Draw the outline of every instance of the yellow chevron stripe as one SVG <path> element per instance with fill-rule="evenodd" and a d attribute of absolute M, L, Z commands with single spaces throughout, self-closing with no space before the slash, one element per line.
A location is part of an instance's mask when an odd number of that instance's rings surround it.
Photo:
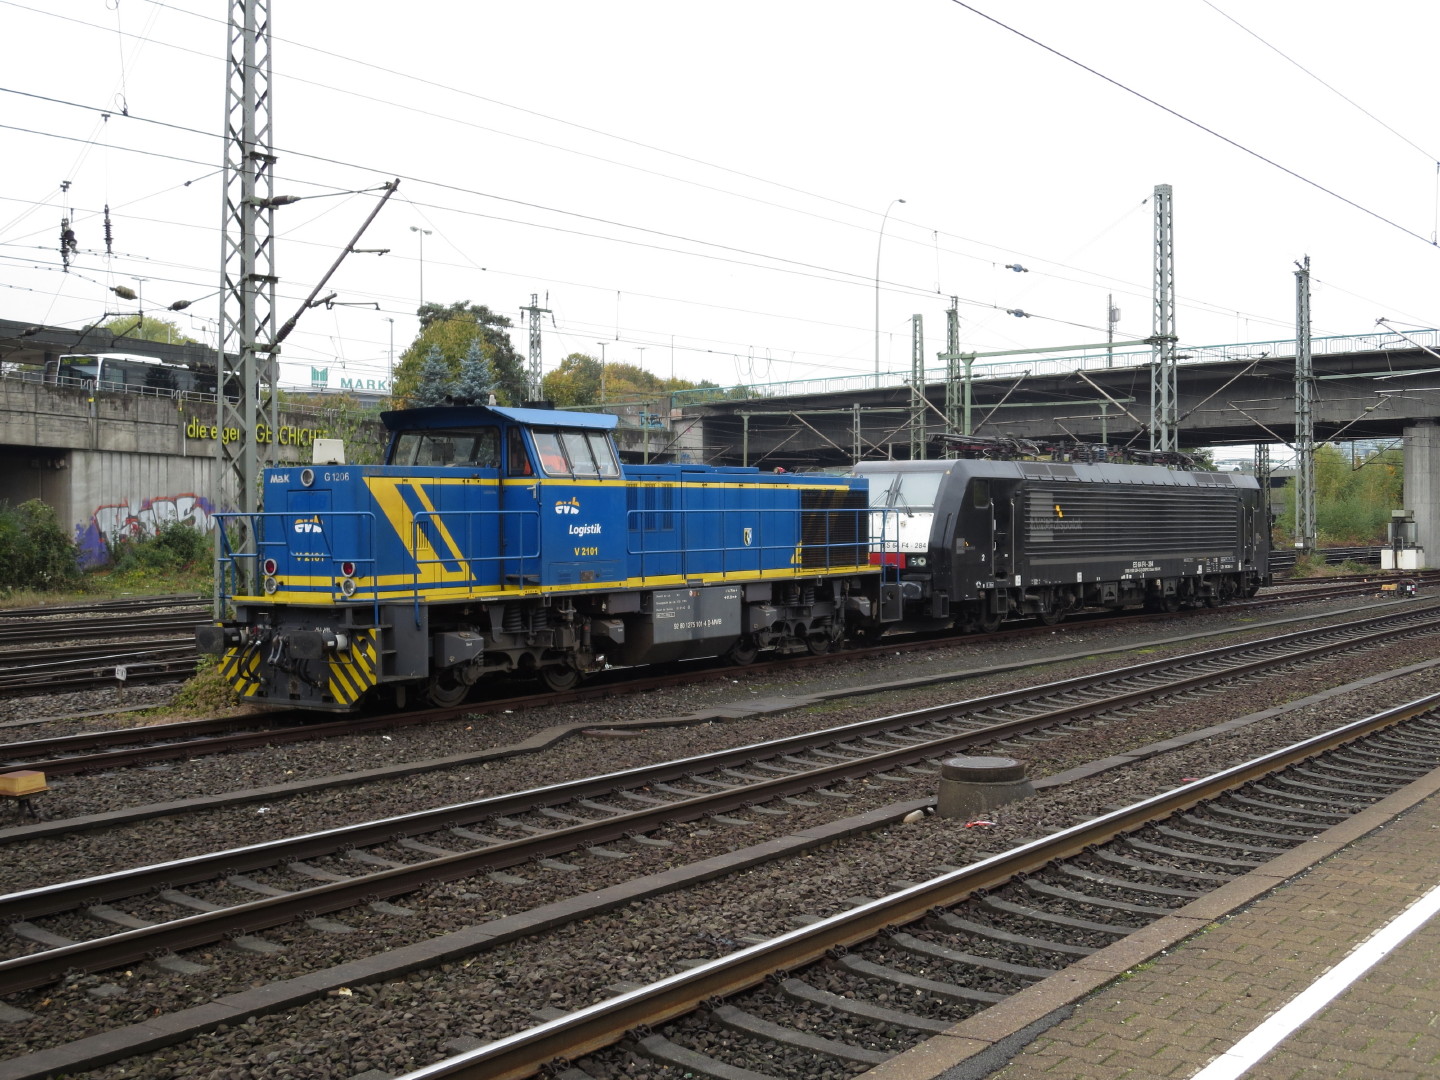
<path fill-rule="evenodd" d="M 336 700 L 345 704 L 351 704 L 376 684 L 376 661 L 378 652 L 373 631 L 362 631 L 351 641 L 348 660 L 341 654 L 329 662 L 330 672 L 329 691 Z"/>
<path fill-rule="evenodd" d="M 458 570 L 448 572 L 435 558 L 435 551 L 424 538 L 425 533 L 415 528 L 415 515 L 401 495 L 401 487 L 412 489 L 423 510 L 429 515 L 435 515 L 435 507 L 424 487 L 433 482 L 429 477 L 367 477 L 365 482 L 377 506 L 382 512 L 409 554 L 417 561 L 421 581 L 432 582 L 469 580 L 473 575 L 455 540 L 440 516 L 427 516 L 426 523 L 435 532 L 446 551 L 443 557 L 458 564 Z M 456 483 L 463 482 L 457 479 L 441 482 Z"/>

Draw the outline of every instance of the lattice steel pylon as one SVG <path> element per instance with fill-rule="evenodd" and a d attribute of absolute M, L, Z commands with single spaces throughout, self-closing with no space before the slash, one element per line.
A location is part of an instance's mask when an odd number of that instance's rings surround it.
<path fill-rule="evenodd" d="M 1150 450 L 1178 451 L 1176 324 L 1174 274 L 1173 201 L 1172 185 L 1159 183 L 1154 190 L 1155 217 L 1154 238 L 1154 302 L 1151 386 Z"/>
<path fill-rule="evenodd" d="M 910 459 L 923 460 L 926 455 L 926 435 L 927 407 L 923 323 L 922 314 L 912 314 L 912 353 L 910 411 L 909 425 L 910 431 Z"/>
<path fill-rule="evenodd" d="M 944 404 L 945 434 L 970 434 L 972 388 L 970 378 L 973 357 L 961 357 L 959 349 L 958 297 L 952 296 L 950 308 L 946 312 L 947 325 L 946 350 L 942 357 L 945 363 L 945 391 Z M 942 453 L 945 458 L 955 458 L 959 451 L 948 443 Z"/>
<path fill-rule="evenodd" d="M 261 509 L 261 470 L 270 457 L 277 428 L 275 393 L 275 308 L 273 163 L 271 113 L 271 48 L 269 0 L 230 0 L 229 11 L 223 172 L 221 278 L 217 375 L 217 508 L 248 513 Z M 246 532 L 242 551 L 254 540 Z"/>
<path fill-rule="evenodd" d="M 541 314 L 551 314 L 550 309 L 538 307 L 538 294 L 532 294 L 530 305 L 520 309 L 523 314 L 529 314 L 528 362 L 526 379 L 527 391 L 530 400 L 538 402 L 543 398 L 542 386 L 543 374 L 541 354 L 542 350 L 542 329 L 540 319 Z"/>
<path fill-rule="evenodd" d="M 1315 383 L 1311 350 L 1310 317 L 1309 259 L 1308 254 L 1295 272 L 1296 283 L 1295 451 L 1296 499 L 1295 547 L 1302 553 L 1312 551 L 1316 545 L 1316 505 L 1314 419 Z"/>

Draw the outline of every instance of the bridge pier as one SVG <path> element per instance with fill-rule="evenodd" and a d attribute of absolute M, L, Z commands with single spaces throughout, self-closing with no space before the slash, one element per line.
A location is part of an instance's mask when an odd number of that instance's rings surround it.
<path fill-rule="evenodd" d="M 1411 511 L 1415 521 L 1417 543 L 1422 552 L 1421 565 L 1430 568 L 1440 563 L 1440 425 L 1433 420 L 1426 420 L 1403 429 L 1403 454 L 1404 474 L 1403 495 L 1405 507 Z"/>

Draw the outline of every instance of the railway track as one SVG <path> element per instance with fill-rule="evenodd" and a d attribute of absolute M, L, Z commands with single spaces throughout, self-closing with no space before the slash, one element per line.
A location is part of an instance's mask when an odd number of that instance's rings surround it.
<path fill-rule="evenodd" d="M 61 615 L 109 615 L 152 612 L 157 608 L 184 608 L 203 613 L 209 613 L 211 601 L 196 594 L 171 594 L 100 600 L 89 600 L 77 603 L 8 608 L 0 608 L 0 624 L 29 619 L 39 621 Z"/>
<path fill-rule="evenodd" d="M 1346 651 L 1374 648 L 1402 637 L 1440 632 L 1440 612 L 1409 611 L 1141 664 L 1112 671 L 663 764 L 151 866 L 0 896 L 0 923 L 8 923 L 28 953 L 0 962 L 0 986 L 9 991 L 44 985 L 76 970 L 101 970 L 411 893 L 428 885 L 554 860 L 575 851 L 604 852 L 617 841 L 643 842 L 646 835 L 679 822 L 723 821 L 736 812 L 776 813 L 851 782 L 891 778 L 906 783 L 933 773 L 947 756 L 1034 733 L 1121 720 L 1129 711 L 1160 700 L 1266 677 Z M 88 910 L 91 924 L 127 930 L 78 942 L 33 922 Z M 181 891 L 203 883 L 215 894 L 238 889 L 247 901 L 231 905 Z M 153 919 L 118 913 L 113 904 L 155 894 L 162 903 L 144 902 Z M 247 875 L 281 867 L 295 884 L 288 890 L 258 883 Z"/>
<path fill-rule="evenodd" d="M 568 1067 L 567 1080 L 618 1075 L 626 1057 L 638 1057 L 703 1076 L 806 1078 L 847 1064 L 878 1065 L 925 1038 L 1120 940 L 1303 843 L 1440 766 L 1440 696 L 1433 696 L 1362 720 L 870 902 L 406 1075 L 405 1080 L 505 1080 Z M 837 1039 L 814 1030 L 816 1013 L 850 1020 L 860 1039 Z M 918 1010 L 892 1004 L 920 1000 Z"/>
<path fill-rule="evenodd" d="M 0 696 L 18 696 L 122 687 L 126 684 L 181 682 L 194 674 L 197 656 L 192 637 L 195 625 L 206 620 L 198 605 L 194 612 L 135 614 L 141 607 L 102 609 L 102 618 L 67 620 L 41 618 L 0 620 L 0 645 L 21 640 L 26 643 L 83 640 L 96 643 L 49 648 L 0 650 Z M 1346 580 L 1305 590 L 1304 599 L 1312 600 L 1376 592 L 1377 582 Z M 1237 602 L 1237 606 L 1265 607 L 1294 601 L 1294 592 L 1278 591 L 1272 595 Z M 1071 617 L 1070 625 L 1108 625 L 1117 617 L 1098 612 Z M 1117 616 L 1125 619 L 1174 617 L 1182 611 Z M 105 643 L 117 638 L 132 638 L 141 633 L 167 636 L 114 644 Z M 1046 627 L 1018 627 L 1001 633 L 1045 632 Z M 895 637 L 888 637 L 884 647 L 908 647 Z M 802 663 L 806 658 L 793 656 L 785 662 Z M 928 647 L 928 637 L 919 639 L 919 647 Z M 72 609 L 59 608 L 46 610 L 66 613 Z"/>
<path fill-rule="evenodd" d="M 535 1002 L 528 1007 L 537 1008 L 545 1002 L 545 984 L 532 985 L 524 976 L 525 939 L 544 930 L 563 937 L 555 944 L 565 956 L 569 952 L 563 942 L 564 928 L 607 922 L 613 924 L 610 932 L 622 935 L 612 940 L 622 948 L 631 947 L 620 927 L 628 925 L 628 919 L 601 916 L 602 912 L 614 908 L 629 910 L 671 889 L 695 887 L 721 873 L 742 877 L 746 867 L 758 869 L 766 861 L 785 857 L 776 841 L 751 837 L 757 842 L 728 856 L 685 866 L 676 828 L 666 832 L 676 839 L 676 848 L 661 848 L 649 864 L 659 869 L 647 878 L 633 880 L 618 887 L 605 884 L 606 875 L 597 872 L 612 867 L 624 868 L 626 863 L 596 850 L 578 858 L 590 870 L 582 876 L 592 891 L 527 911 L 514 911 L 507 917 L 497 918 L 495 911 L 483 916 L 473 909 L 468 917 L 476 926 L 405 946 L 391 941 L 383 950 L 362 961 L 343 964 L 331 970 L 317 970 L 298 978 L 285 978 L 257 989 L 214 999 L 214 1005 L 203 1003 L 171 1015 L 162 1015 L 145 1004 L 150 997 L 137 985 L 143 977 L 148 988 L 158 976 L 146 976 L 141 967 L 135 967 L 133 981 L 128 970 L 114 980 L 122 986 L 106 985 L 106 980 L 72 971 L 65 978 L 66 985 L 75 987 L 63 999 L 72 1003 L 64 1007 L 75 1009 L 74 995 L 117 993 L 116 1002 L 132 1002 L 116 1015 L 122 1026 L 68 1043 L 52 1044 L 52 1048 L 21 1055 L 6 1062 L 6 1077 L 37 1079 L 58 1072 L 77 1073 L 138 1053 L 154 1050 L 166 1042 L 191 1037 L 205 1031 L 227 1031 L 257 1033 L 252 1039 L 242 1036 L 228 1061 L 254 1064 L 279 1058 L 275 1068 L 292 1058 L 279 1053 L 286 1040 L 277 1046 L 262 1034 L 267 1028 L 274 1033 L 292 1031 L 295 1024 L 316 1025 L 313 1038 L 296 1032 L 293 1042 L 301 1054 L 321 1054 L 313 1045 L 316 1038 L 324 1041 L 328 1016 L 362 1042 L 375 1036 L 374 1023 L 394 1012 L 416 1010 L 418 1016 L 434 1015 L 425 998 L 417 996 L 417 973 L 404 978 L 402 973 L 434 968 L 424 995 L 438 994 L 445 1001 L 453 994 L 474 995 L 477 979 L 482 987 L 490 977 L 483 974 L 482 953 L 498 950 L 493 963 L 500 972 L 513 971 L 517 979 L 505 996 L 515 998 L 522 1011 L 527 997 Z M 1113 931 L 1127 916 L 1096 914 L 1095 910 L 1070 913 L 1077 918 L 1110 924 L 1111 934 L 1087 945 L 1066 939 L 1067 931 L 1056 931 L 1056 919 L 1026 932 L 1010 921 L 1018 915 L 981 911 L 972 916 L 977 923 L 998 926 L 1003 942 L 987 945 L 982 938 L 972 937 L 957 942 L 954 927 L 942 929 L 931 925 L 931 920 L 940 919 L 940 911 L 928 911 L 928 918 L 918 925 L 890 928 L 906 937 L 881 941 L 884 953 L 863 952 L 858 944 L 833 947 L 833 959 L 822 960 L 818 969 L 802 970 L 799 964 L 762 985 L 761 999 L 731 999 L 726 1017 L 760 1032 L 769 1031 L 767 1024 L 778 1025 L 783 1036 L 787 1027 L 798 1028 L 802 1034 L 820 1018 L 825 1022 L 826 1034 L 863 1043 L 862 1050 L 881 1050 L 887 1055 L 900 1052 L 943 1022 L 947 1025 L 989 1002 L 976 1000 L 977 995 L 963 992 L 959 996 L 949 990 L 950 985 L 992 993 L 1008 992 L 1007 987 L 995 987 L 996 969 L 1008 964 L 1031 969 L 1028 978 L 1020 978 L 1014 985 L 1021 985 L 1084 955 L 1087 950 L 1117 939 Z M 742 1043 L 761 1054 L 770 1063 L 770 1069 L 759 1069 L 760 1059 L 750 1061 L 751 1072 L 792 1078 L 820 1075 L 809 1070 L 816 1061 L 825 1061 L 830 1068 L 835 1064 L 823 1051 L 819 1058 L 810 1050 L 788 1045 L 784 1039 L 777 1042 L 754 1041 L 759 1035 L 738 1035 L 731 1031 L 716 1031 L 709 1015 L 700 1014 L 680 1019 L 669 1029 L 652 1024 L 653 1030 L 631 1027 L 627 1030 L 638 1039 L 653 1039 L 646 1048 L 628 1043 L 610 1053 L 625 1058 L 624 1064 L 603 1056 L 595 1061 L 573 1058 L 578 1066 L 590 1071 L 565 1073 L 566 1063 L 549 1062 L 556 1075 L 564 1075 L 569 1080 L 580 1080 L 586 1075 L 599 1078 L 633 1074 L 626 1066 L 633 1055 L 653 1052 L 658 1057 L 677 1052 L 680 1058 L 693 1061 L 689 1054 L 713 1051 L 726 1060 L 731 1048 Z M 798 845 L 791 848 L 792 853 L 803 857 L 790 860 L 796 872 L 803 870 L 811 872 L 820 868 L 818 853 L 813 865 L 803 855 L 806 845 L 835 844 L 860 831 L 898 822 L 898 811 L 883 816 L 871 813 L 831 822 L 826 829 L 810 826 L 788 838 Z M 746 934 L 746 923 L 763 922 L 764 904 L 747 915 L 742 915 L 724 931 L 726 937 L 714 937 L 700 955 L 708 959 L 719 952 L 743 949 L 762 940 L 789 938 L 783 929 L 772 928 L 759 938 Z M 864 885 L 858 887 L 871 894 L 839 902 L 844 893 L 837 894 L 828 910 L 850 906 L 863 907 L 874 902 L 873 886 L 886 879 L 883 870 L 877 878 L 873 873 L 863 875 Z M 416 917 L 418 913 L 393 908 L 386 917 L 372 916 L 368 922 L 360 920 L 356 932 L 372 934 L 375 930 L 359 930 L 364 926 L 400 926 Z M 1075 875 L 1056 869 L 1061 886 L 1083 893 L 1097 891 L 1114 900 L 1113 885 L 1096 886 L 1091 878 L 1077 887 Z M 1120 902 L 1110 906 L 1121 912 L 1130 903 L 1163 908 L 1171 899 L 1156 901 L 1154 889 L 1147 894 L 1142 881 L 1140 890 L 1119 898 Z M 1050 883 L 1042 880 L 1039 900 L 1034 892 L 1018 899 L 998 894 L 999 901 L 1010 901 L 1025 907 L 1053 911 L 1054 900 L 1043 895 L 1043 885 Z M 593 994 L 579 996 L 582 1005 L 608 995 L 629 994 L 645 988 L 639 984 L 617 985 L 607 991 L 597 985 Z M 443 1067 L 478 1068 L 479 1072 L 461 1073 L 456 1075 L 492 1076 L 525 1074 L 493 1071 L 498 1067 L 492 1058 L 481 1064 L 457 1062 Z M 416 1053 L 408 1067 L 433 1058 L 438 1044 L 431 1035 L 419 1035 Z M 1131 871 L 1103 863 L 1083 865 L 1080 869 L 1125 881 L 1132 880 Z M 192 1068 L 215 1058 L 216 1034 L 197 1045 L 190 1061 Z M 241 968 L 246 973 L 241 985 L 251 986 L 251 979 L 269 965 L 264 956 L 257 955 L 244 962 Z M 368 1059 L 373 1063 L 380 1059 L 362 1052 L 341 1058 L 337 1075 L 349 1075 L 368 1066 L 358 1064 L 347 1072 L 343 1062 Z M 985 956 L 991 962 L 977 974 L 969 969 L 966 961 L 955 959 L 957 953 Z M 1233 871 L 1217 872 L 1213 863 L 1203 866 L 1213 885 L 1233 872 L 1243 872 L 1247 867 L 1243 856 Z M 184 1056 L 161 1051 L 162 1068 L 179 1068 L 179 1074 L 185 1074 Z M 161 952 L 146 967 L 164 970 L 166 965 L 187 963 L 182 956 L 168 957 Z M 491 1037 L 506 1044 L 526 1033 L 514 1034 L 519 1026 L 502 1025 L 501 1033 Z M 878 981 L 874 968 L 894 969 L 901 977 L 900 984 Z M 897 1025 L 879 1014 L 888 1009 L 904 1014 L 899 1019 L 920 1022 L 915 1026 Z M 1245 842 L 1254 846 L 1255 858 L 1265 858 L 1264 837 L 1242 837 Z M 938 865 L 949 860 L 944 854 L 927 865 L 937 867 L 932 873 L 947 877 L 955 868 Z M 653 850 L 631 839 L 613 846 L 638 853 Z M 1186 879 L 1184 863 L 1173 873 L 1182 879 L 1175 889 L 1195 889 L 1194 881 Z M 678 959 L 696 952 L 666 952 L 671 961 L 661 969 L 673 971 Z M 1063 775 L 1036 784 L 1043 789 L 1071 782 Z M 1177 850 L 1189 850 L 1189 842 L 1166 836 L 1164 842 Z M 826 993 L 846 999 L 848 1011 L 836 1011 Z M 829 802 L 829 797 L 818 791 L 804 797 L 801 802 Z M 537 865 L 533 869 L 557 879 L 557 885 L 563 888 L 564 873 L 547 871 Z M 1222 839 L 1221 855 L 1235 862 L 1235 849 L 1223 847 L 1223 841 L 1234 839 L 1233 835 Z M 125 1015 L 135 1015 L 133 1008 L 143 1008 L 133 1027 L 124 1027 Z M 760 822 L 769 821 L 753 808 L 742 813 L 744 817 Z M 176 974 L 169 977 L 183 986 L 200 977 Z M 536 1015 L 550 1021 L 558 1010 L 543 1009 Z M 391 1064 L 379 1071 L 395 1075 L 405 1070 Z M 744 828 L 726 826 L 724 832 L 745 836 Z M 1391 761 L 1382 766 L 1395 774 L 1403 771 Z M 58 1008 L 62 997 L 60 986 L 46 993 L 54 994 Z M 1164 863 L 1170 860 L 1148 853 L 1147 861 Z M 1372 800 L 1380 794 L 1374 789 L 1364 792 L 1364 799 Z M 1172 751 L 1174 740 L 1169 740 L 1156 751 Z M 573 1006 L 573 1015 L 588 1014 L 590 1009 Z M 1119 783 L 1115 790 L 1136 790 L 1130 783 Z M 1004 857 L 1003 848 L 991 848 L 994 859 Z M 790 821 L 803 818 L 805 812 L 795 808 Z M 949 913 L 965 920 L 971 916 L 957 909 Z M 236 938 L 231 948 L 243 948 L 247 941 Z M 918 882 L 926 880 L 926 873 L 908 875 Z M 1314 818 L 1327 825 L 1331 819 L 1321 813 Z M 1190 795 L 1200 789 L 1188 784 L 1183 791 Z M 897 842 L 901 834 L 891 829 L 886 833 Z M 881 1025 L 884 1039 L 876 1038 L 875 1026 Z M 572 1055 L 579 1052 L 578 1044 L 568 1042 Z M 642 1071 L 655 1069 L 654 1063 L 637 1066 Z M 280 1009 L 280 1013 L 268 1021 L 264 1015 Z M 1043 811 L 1036 821 L 1049 820 L 1048 812 Z M 703 1070 L 686 1066 L 695 1075 L 704 1075 Z M 76 1028 L 80 1032 L 97 1030 L 87 1025 Z M 896 883 L 904 891 L 914 888 L 907 883 Z M 114 906 L 134 911 L 130 904 L 120 903 Z M 478 897 L 479 893 L 461 892 L 456 895 Z M 105 912 L 96 912 L 84 917 L 92 920 Z M 25 998 L 10 998 L 17 1004 L 28 1003 Z M 847 804 L 838 800 L 831 804 L 842 809 Z M 723 1007 L 717 998 L 710 1001 L 711 1006 Z M 269 880 L 263 872 L 256 872 L 254 877 Z M 552 1043 L 550 1048 L 563 1054 L 557 1043 Z M 1192 918 L 1185 923 L 1192 928 L 1198 923 Z M 1233 820 L 1222 818 L 1221 825 L 1233 824 Z M 911 938 L 920 941 L 918 954 Z M 218 1045 L 227 1046 L 229 1038 L 222 1038 Z M 765 1023 L 755 1024 L 751 1018 L 757 1016 Z M 323 1069 L 323 1062 L 317 1059 L 312 1064 Z M 1042 951 L 1025 953 L 1033 945 Z M 1309 810 L 1316 810 L 1317 803 L 1309 802 Z M 1203 852 L 1194 859 L 1203 864 Z M 464 1048 L 450 1044 L 451 1052 Z M 1009 940 L 1029 937 L 1031 942 Z M 470 1009 L 491 1007 L 480 1003 Z M 453 974 L 440 975 L 440 967 Z M 237 880 L 251 876 L 237 873 Z M 482 992 L 479 1002 L 489 1001 Z M 478 965 L 471 971 L 466 971 L 473 962 Z M 492 885 L 481 891 L 496 891 Z M 1197 732 L 1202 742 L 1208 737 Z M 1032 879 L 1048 872 L 1041 870 Z M 926 831 L 933 826 L 917 826 Z M 448 993 L 443 987 L 452 982 Z M 1395 751 L 1383 751 L 1393 757 Z M 782 802 L 776 806 L 792 806 Z"/>
<path fill-rule="evenodd" d="M 93 605 L 0 611 L 0 695 L 9 697 L 116 688 L 131 683 L 177 682 L 192 676 L 195 669 L 194 628 L 206 615 L 192 598 L 162 597 Z M 156 606 L 182 610 L 154 611 Z"/>
<path fill-rule="evenodd" d="M 634 693 L 708 678 L 725 679 L 734 669 L 717 665 L 690 664 L 675 671 L 648 669 L 614 671 L 573 691 L 471 701 L 459 706 L 325 720 L 323 715 L 298 711 L 273 711 L 246 717 L 189 721 L 0 744 L 0 769 L 23 767 L 60 775 L 338 736 L 436 721 L 474 712 L 526 708 L 539 704 L 595 701 L 617 693 Z M 847 659 L 899 651 L 935 649 L 955 638 L 919 637 L 886 637 L 881 645 L 848 650 L 840 655 L 785 657 L 751 666 L 750 671 L 823 665 Z M 188 673 L 192 655 L 181 650 L 162 663 L 133 667 L 134 678 L 172 679 Z M 1305 592 L 1306 601 L 1375 593 L 1374 583 L 1351 583 Z M 1137 617 L 1095 615 L 1073 621 L 1070 625 L 1094 628 L 1134 624 Z M 1054 633 L 1054 628 L 1033 624 L 1005 630 L 989 637 L 1002 640 Z M 84 675 L 94 687 L 115 687 L 114 672 L 103 669 Z M 1285 594 L 1245 603 L 1256 609 L 1295 602 L 1295 594 Z M 1173 612 L 1138 618 L 1174 618 Z M 5 687 L 5 675 L 0 668 L 0 691 Z"/>

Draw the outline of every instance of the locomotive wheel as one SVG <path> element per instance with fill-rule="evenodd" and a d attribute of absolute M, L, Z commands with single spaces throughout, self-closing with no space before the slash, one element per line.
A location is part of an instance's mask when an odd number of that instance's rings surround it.
<path fill-rule="evenodd" d="M 980 614 L 975 620 L 975 627 L 980 633 L 993 634 L 999 630 L 1003 620 L 1001 612 L 987 612 Z"/>
<path fill-rule="evenodd" d="M 556 692 L 565 692 L 573 689 L 579 684 L 581 677 L 580 672 L 572 667 L 557 665 L 553 665 L 540 668 L 539 675 L 542 682 L 549 690 Z"/>
<path fill-rule="evenodd" d="M 1208 608 L 1218 608 L 1222 602 L 1220 597 L 1214 593 L 1206 595 L 1203 599 L 1204 605 Z"/>
<path fill-rule="evenodd" d="M 443 675 L 436 675 L 426 687 L 425 695 L 428 702 L 439 709 L 457 706 L 463 702 L 470 692 L 471 687 L 464 684 L 455 684 Z"/>
<path fill-rule="evenodd" d="M 744 636 L 737 640 L 723 655 L 723 659 L 729 663 L 742 666 L 753 663 L 758 655 L 758 647 L 753 638 L 749 636 Z"/>
<path fill-rule="evenodd" d="M 805 641 L 808 652 L 813 655 L 824 655 L 831 650 L 833 643 L 829 636 L 823 631 L 816 631 L 807 635 Z"/>
<path fill-rule="evenodd" d="M 1041 624 L 1047 626 L 1053 626 L 1058 624 L 1063 620 L 1065 616 L 1063 611 L 1058 611 L 1053 610 L 1039 613 L 1037 617 Z"/>

